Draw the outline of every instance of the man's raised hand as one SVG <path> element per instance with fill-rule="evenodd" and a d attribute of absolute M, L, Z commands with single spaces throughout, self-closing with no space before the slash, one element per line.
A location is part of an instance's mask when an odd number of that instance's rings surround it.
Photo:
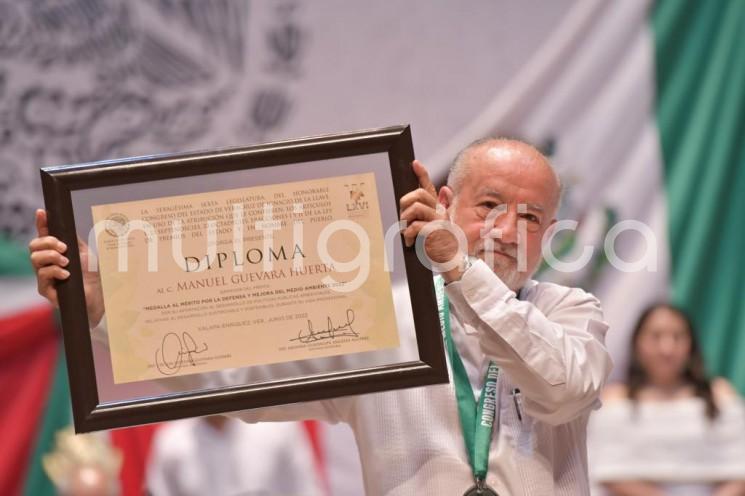
<path fill-rule="evenodd" d="M 413 170 L 419 181 L 419 188 L 404 195 L 400 201 L 400 219 L 406 223 L 402 230 L 406 246 L 414 245 L 417 237 L 428 224 L 435 222 L 434 229 L 428 233 L 424 247 L 429 258 L 435 263 L 445 263 L 455 259 L 459 253 L 459 246 L 457 238 L 445 226 L 456 227 L 451 225 L 444 205 L 439 202 L 437 192 L 424 165 L 416 159 L 412 164 Z"/>

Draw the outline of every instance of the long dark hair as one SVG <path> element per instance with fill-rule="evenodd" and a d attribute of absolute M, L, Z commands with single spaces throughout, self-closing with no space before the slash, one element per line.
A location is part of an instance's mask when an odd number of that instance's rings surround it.
<path fill-rule="evenodd" d="M 719 415 L 719 410 L 714 400 L 712 391 L 711 382 L 706 373 L 702 356 L 691 319 L 685 311 L 674 305 L 667 303 L 656 303 L 647 308 L 640 316 L 632 335 L 631 344 L 631 351 L 626 380 L 628 387 L 628 396 L 630 400 L 636 402 L 640 389 L 649 383 L 647 374 L 638 359 L 636 351 L 638 340 L 645 322 L 658 309 L 666 309 L 675 313 L 684 320 L 691 344 L 689 356 L 683 371 L 683 379 L 694 388 L 694 394 L 705 402 L 707 416 L 711 421 Z"/>

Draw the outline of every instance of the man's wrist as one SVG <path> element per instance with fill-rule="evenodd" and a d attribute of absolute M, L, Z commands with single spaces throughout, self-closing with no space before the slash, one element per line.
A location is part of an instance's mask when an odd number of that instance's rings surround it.
<path fill-rule="evenodd" d="M 442 276 L 446 284 L 449 284 L 460 280 L 465 272 L 470 268 L 472 264 L 468 255 L 461 253 L 458 256 L 459 260 L 456 267 L 446 272 L 442 272 Z"/>

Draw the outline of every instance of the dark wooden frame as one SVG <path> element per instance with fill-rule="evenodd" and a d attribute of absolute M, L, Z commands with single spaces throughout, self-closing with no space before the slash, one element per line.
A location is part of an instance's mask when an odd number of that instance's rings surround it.
<path fill-rule="evenodd" d="M 419 262 L 413 249 L 404 249 L 404 256 L 420 359 L 416 361 L 262 384 L 230 386 L 207 390 L 173 393 L 160 397 L 101 404 L 99 400 L 77 243 L 71 191 L 84 189 L 296 163 L 384 152 L 388 154 L 397 206 L 401 196 L 419 186 L 410 164 L 414 157 L 410 126 L 395 126 L 358 132 L 305 138 L 247 147 L 204 152 L 134 158 L 75 165 L 41 168 L 41 175 L 50 233 L 67 244 L 71 278 L 57 283 L 75 426 L 77 433 L 276 405 L 448 382 L 448 378 L 431 271 Z"/>

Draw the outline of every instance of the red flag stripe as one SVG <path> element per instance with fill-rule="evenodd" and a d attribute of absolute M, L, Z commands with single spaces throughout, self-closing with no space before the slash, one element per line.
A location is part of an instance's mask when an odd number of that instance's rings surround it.
<path fill-rule="evenodd" d="M 30 309 L 0 320 L 0 397 L 4 399 L 0 408 L 0 437 L 3 441 L 3 448 L 0 452 L 0 494 L 19 494 L 28 466 L 30 454 L 35 442 L 40 417 L 47 398 L 57 354 L 57 335 L 51 309 L 48 305 Z"/>
<path fill-rule="evenodd" d="M 123 464 L 120 476 L 122 496 L 141 496 L 144 492 L 146 477 L 146 469 L 149 458 L 153 435 L 160 424 L 154 424 L 110 431 L 111 441 L 123 454 Z"/>

